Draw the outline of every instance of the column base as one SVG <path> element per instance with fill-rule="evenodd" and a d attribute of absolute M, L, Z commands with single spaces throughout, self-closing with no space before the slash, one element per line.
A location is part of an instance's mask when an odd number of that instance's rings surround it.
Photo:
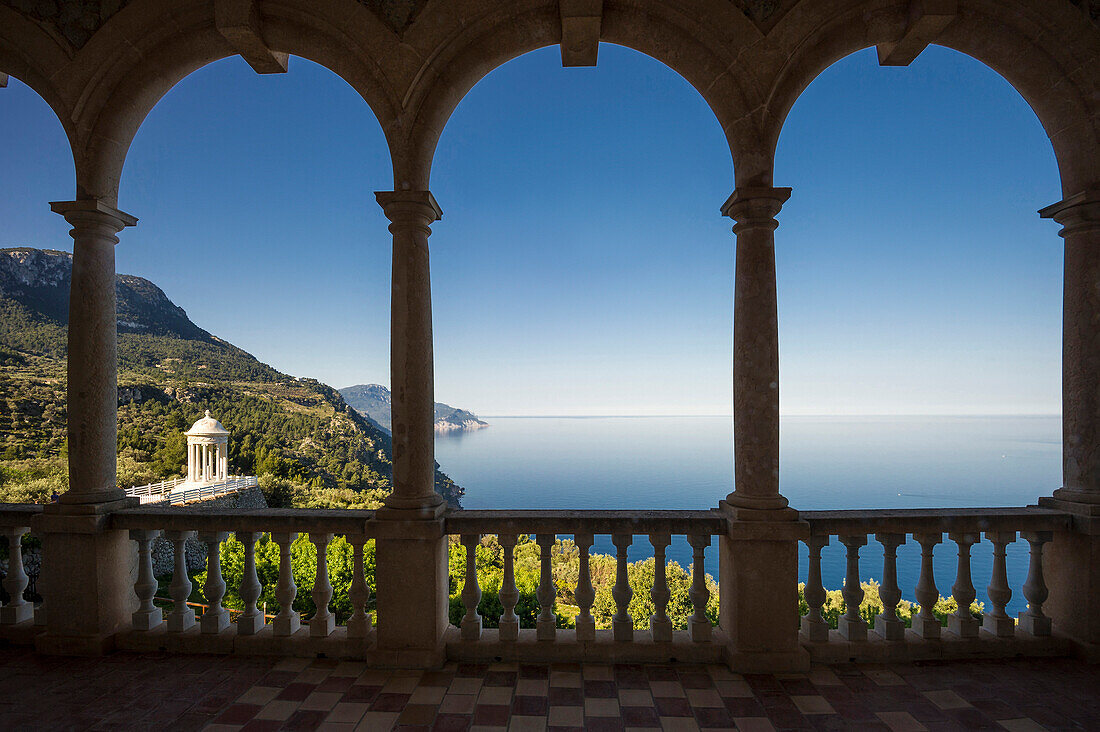
<path fill-rule="evenodd" d="M 1016 625 L 1012 618 L 1006 615 L 998 617 L 988 614 L 983 614 L 982 629 L 998 637 L 1014 637 Z"/>
<path fill-rule="evenodd" d="M 315 616 L 310 620 L 309 627 L 310 636 L 314 638 L 323 638 L 327 637 L 333 633 L 335 629 L 335 616 L 330 613 L 322 617 Z"/>
<path fill-rule="evenodd" d="M 595 639 L 596 635 L 596 631 L 594 618 L 581 619 L 579 618 L 575 621 L 576 629 L 576 636 L 579 641 L 590 641 Z"/>
<path fill-rule="evenodd" d="M 859 642 L 866 641 L 868 628 L 866 624 L 862 619 L 856 620 L 851 620 L 841 616 L 838 620 L 838 631 L 845 640 Z"/>
<path fill-rule="evenodd" d="M 483 626 L 482 617 L 479 615 L 474 618 L 468 618 L 464 617 L 461 622 L 461 638 L 464 640 L 476 640 L 480 638 Z"/>
<path fill-rule="evenodd" d="M 254 615 L 241 614 L 236 623 L 238 635 L 255 635 L 260 632 L 265 625 L 265 619 L 261 611 Z"/>
<path fill-rule="evenodd" d="M 924 640 L 934 640 L 940 638 L 943 628 L 939 620 L 935 618 L 929 619 L 913 618 L 911 628 L 912 632 Z"/>
<path fill-rule="evenodd" d="M 390 665 L 402 665 L 414 658 L 432 659 L 445 657 L 444 633 L 449 626 L 449 579 L 447 557 L 448 546 L 442 520 L 410 520 L 407 512 L 384 508 L 376 512 L 376 557 L 377 647 L 379 651 L 395 661 Z"/>
<path fill-rule="evenodd" d="M 230 623 L 229 611 L 223 608 L 220 612 L 205 612 L 202 616 L 200 622 L 201 628 L 201 632 L 205 634 L 216 634 L 229 627 Z"/>
<path fill-rule="evenodd" d="M 961 638 L 975 638 L 979 636 L 980 622 L 972 617 L 963 618 L 956 615 L 952 615 L 948 617 L 948 632 L 953 634 Z"/>
<path fill-rule="evenodd" d="M 1020 612 L 1019 617 L 1019 629 L 1034 636 L 1050 636 L 1052 631 L 1052 622 L 1050 618 L 1045 616 L 1037 617 L 1028 615 L 1026 612 Z"/>
<path fill-rule="evenodd" d="M 42 653 L 67 655 L 97 655 L 113 650 L 115 634 L 130 629 L 133 614 L 140 607 L 134 587 L 137 575 L 137 545 L 129 539 L 128 531 L 107 529 L 112 510 L 138 505 L 138 498 L 127 498 L 107 504 L 49 504 L 32 522 L 32 530 L 42 541 L 44 554 L 39 584 L 52 609 L 46 619 L 45 632 L 35 641 Z"/>
<path fill-rule="evenodd" d="M 301 618 L 300 613 L 294 612 L 288 617 L 276 617 L 273 622 L 273 635 L 279 637 L 288 637 L 293 635 L 301 629 Z"/>
<path fill-rule="evenodd" d="M 500 641 L 509 642 L 513 642 L 518 640 L 519 630 L 519 625 L 518 621 L 500 621 L 498 628 L 498 633 Z"/>
<path fill-rule="evenodd" d="M 556 620 L 538 620 L 536 623 L 536 639 L 540 641 L 553 641 L 556 637 Z"/>
<path fill-rule="evenodd" d="M 24 601 L 22 605 L 7 605 L 0 608 L 0 624 L 9 625 L 13 625 L 34 619 L 34 607 L 33 603 Z"/>
<path fill-rule="evenodd" d="M 874 626 L 874 631 L 885 640 L 890 641 L 899 641 L 904 640 L 906 628 L 903 622 L 899 620 L 889 620 L 880 616 L 876 616 Z"/>
<path fill-rule="evenodd" d="M 654 642 L 661 642 L 668 643 L 672 642 L 673 632 L 672 624 L 670 619 L 651 619 L 650 624 L 650 629 Z"/>
<path fill-rule="evenodd" d="M 808 617 L 803 617 L 800 624 L 801 632 L 807 641 L 812 642 L 827 642 L 829 638 L 830 625 L 823 620 L 813 620 Z"/>
<path fill-rule="evenodd" d="M 159 627 L 163 621 L 163 616 L 161 608 L 154 608 L 153 610 L 145 612 L 139 611 L 132 614 L 132 628 L 136 630 L 148 631 Z"/>
<path fill-rule="evenodd" d="M 633 641 L 634 635 L 634 630 L 632 621 L 621 621 L 613 619 L 612 625 L 613 635 L 613 640 L 621 642 L 629 642 Z"/>

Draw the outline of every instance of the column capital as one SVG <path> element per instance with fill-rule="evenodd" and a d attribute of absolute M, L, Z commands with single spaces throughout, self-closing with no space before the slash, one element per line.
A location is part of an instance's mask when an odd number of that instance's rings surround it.
<path fill-rule="evenodd" d="M 783 204 L 791 197 L 792 189 L 788 187 L 779 187 L 754 186 L 737 188 L 721 207 L 722 215 L 735 220 L 734 232 L 749 228 L 769 228 L 773 230 L 779 225 L 774 218 L 782 208 Z"/>
<path fill-rule="evenodd" d="M 1038 213 L 1043 218 L 1051 219 L 1063 225 L 1060 235 L 1064 237 L 1068 234 L 1072 234 L 1087 231 L 1100 230 L 1100 184 L 1096 184 L 1076 194 L 1042 209 Z"/>
<path fill-rule="evenodd" d="M 393 223 L 403 223 L 418 224 L 426 226 L 442 218 L 442 210 L 430 191 L 413 191 L 379 191 L 375 193 L 376 200 L 383 210 L 388 219 Z"/>
<path fill-rule="evenodd" d="M 129 226 L 134 226 L 139 221 L 136 217 L 109 206 L 98 199 L 86 199 L 88 200 L 51 202 L 50 207 L 52 211 L 61 215 L 71 224 L 75 227 L 81 224 L 97 224 L 112 227 L 116 233 Z"/>

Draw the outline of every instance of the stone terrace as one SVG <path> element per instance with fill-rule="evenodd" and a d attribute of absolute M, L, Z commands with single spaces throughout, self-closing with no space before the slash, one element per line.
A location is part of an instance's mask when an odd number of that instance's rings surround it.
<path fill-rule="evenodd" d="M 976 729 L 1049 730 L 1100 729 L 1100 668 L 1071 660 L 983 661 L 920 664 L 815 666 L 809 674 L 737 675 L 720 666 L 556 664 L 450 664 L 437 671 L 391 671 L 366 668 L 365 664 L 330 660 L 120 654 L 80 659 L 41 656 L 25 650 L 0 650 L 0 725 L 1 729 L 342 730 L 590 729 L 607 730 L 642 728 L 673 730 L 716 729 L 771 730 L 797 729 L 966 730 Z"/>

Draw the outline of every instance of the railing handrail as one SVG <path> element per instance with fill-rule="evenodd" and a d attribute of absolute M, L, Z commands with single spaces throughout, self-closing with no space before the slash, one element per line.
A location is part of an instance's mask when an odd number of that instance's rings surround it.
<path fill-rule="evenodd" d="M 727 530 L 728 517 L 716 509 L 702 510 L 499 510 L 452 510 L 445 515 L 445 532 L 449 534 L 496 534 L 500 533 L 519 534 L 545 533 L 562 534 L 573 534 L 579 531 L 595 534 L 632 534 L 637 535 L 653 533 L 724 535 Z"/>
<path fill-rule="evenodd" d="M 322 532 L 345 535 L 374 536 L 374 511 L 361 509 L 292 509 L 278 508 L 256 509 L 221 509 L 215 512 L 201 512 L 184 508 L 156 508 L 142 507 L 115 511 L 110 518 L 111 528 L 177 531 L 191 531 L 294 532 Z"/>
<path fill-rule="evenodd" d="M 7 503 L 0 503 L 0 526 L 10 527 L 13 526 L 27 526 L 33 517 L 43 512 L 45 506 L 41 504 Z"/>
<path fill-rule="evenodd" d="M 809 524 L 811 535 L 867 535 L 875 533 L 925 533 L 971 531 L 1053 531 L 1071 528 L 1071 515 L 1061 511 L 1033 506 L 1022 507 L 984 508 L 840 510 L 800 511 L 799 518 Z"/>

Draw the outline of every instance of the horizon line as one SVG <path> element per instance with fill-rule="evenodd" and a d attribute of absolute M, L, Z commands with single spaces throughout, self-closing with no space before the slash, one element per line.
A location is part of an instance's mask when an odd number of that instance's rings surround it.
<path fill-rule="evenodd" d="M 997 417 L 1060 418 L 1062 413 L 1032 412 L 1008 413 L 949 413 L 915 412 L 913 413 L 781 413 L 780 417 L 946 417 L 972 418 L 979 417 L 990 418 Z M 476 414 L 480 418 L 502 419 L 517 418 L 562 419 L 631 418 L 694 417 L 734 417 L 732 413 L 725 414 L 705 413 L 683 414 Z"/>

